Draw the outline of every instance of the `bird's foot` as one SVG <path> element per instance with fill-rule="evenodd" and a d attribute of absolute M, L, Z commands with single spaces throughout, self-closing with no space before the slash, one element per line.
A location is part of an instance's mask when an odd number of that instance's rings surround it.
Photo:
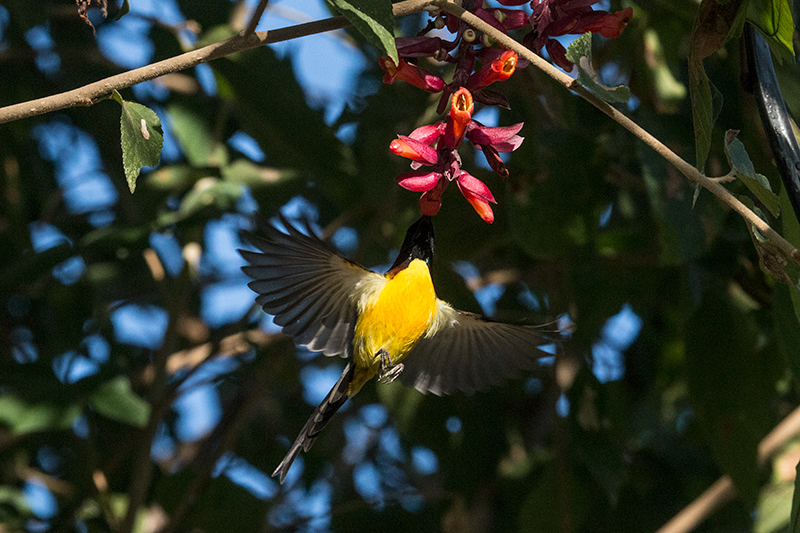
<path fill-rule="evenodd" d="M 383 384 L 387 384 L 393 382 L 402 372 L 405 366 L 401 363 L 396 365 L 391 366 L 385 369 L 379 373 L 379 383 Z"/>
<path fill-rule="evenodd" d="M 390 354 L 385 349 L 381 349 L 378 353 L 380 357 L 380 366 L 378 376 L 379 383 L 386 384 L 393 382 L 402 372 L 405 366 L 401 363 L 394 365 L 391 360 Z"/>

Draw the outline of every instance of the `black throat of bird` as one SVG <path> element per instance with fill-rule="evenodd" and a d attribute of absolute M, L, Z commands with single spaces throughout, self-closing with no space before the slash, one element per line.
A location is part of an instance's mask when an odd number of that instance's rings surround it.
<path fill-rule="evenodd" d="M 397 257 L 394 263 L 386 274 L 388 277 L 392 277 L 398 272 L 407 267 L 413 259 L 420 259 L 426 262 L 429 268 L 431 267 L 434 253 L 434 231 L 431 217 L 423 215 L 413 224 L 408 229 L 404 240 Z"/>

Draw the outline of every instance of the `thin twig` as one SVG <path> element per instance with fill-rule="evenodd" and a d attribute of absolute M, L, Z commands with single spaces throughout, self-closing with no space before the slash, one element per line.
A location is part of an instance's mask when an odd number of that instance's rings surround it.
<path fill-rule="evenodd" d="M 792 245 L 719 183 L 708 178 L 693 166 L 681 158 L 661 142 L 625 115 L 592 93 L 568 75 L 556 68 L 540 56 L 455 3 L 447 0 L 437 0 L 435 4 L 442 9 L 456 16 L 476 29 L 491 37 L 508 49 L 512 50 L 548 75 L 560 84 L 576 93 L 612 119 L 621 125 L 654 150 L 693 182 L 698 183 L 743 217 L 746 221 L 754 226 L 774 245 L 795 262 L 800 264 L 800 252 Z"/>
<path fill-rule="evenodd" d="M 238 52 L 265 45 L 343 28 L 350 25 L 349 21 L 341 16 L 278 29 L 254 33 L 255 39 L 240 35 L 164 60 L 101 80 L 70 91 L 34 100 L 0 108 L 0 124 L 74 107 L 90 106 L 108 97 L 115 90 L 123 89 L 166 74 L 183 70 Z M 393 15 L 402 16 L 422 11 L 431 4 L 431 0 L 407 0 L 393 5 Z"/>
<path fill-rule="evenodd" d="M 694 529 L 724 504 L 735 498 L 736 494 L 735 488 L 729 476 L 726 475 L 720 478 L 697 498 L 657 531 L 656 533 L 685 533 Z M 778 424 L 758 445 L 758 463 L 762 466 L 768 462 L 780 449 L 785 444 L 800 433 L 800 407 L 798 407 Z"/>
<path fill-rule="evenodd" d="M 242 35 L 243 37 L 248 38 L 255 33 L 255 30 L 263 14 L 269 0 L 261 0 L 255 10 L 247 27 Z"/>
<path fill-rule="evenodd" d="M 708 179 L 711 181 L 719 183 L 725 183 L 735 181 L 736 177 L 733 172 L 730 173 L 723 176 L 715 177 L 709 177 Z"/>

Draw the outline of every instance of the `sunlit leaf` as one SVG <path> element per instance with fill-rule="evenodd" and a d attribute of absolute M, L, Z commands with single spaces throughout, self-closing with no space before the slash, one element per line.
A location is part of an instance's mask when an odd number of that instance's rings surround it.
<path fill-rule="evenodd" d="M 184 197 L 179 210 L 182 216 L 186 216 L 190 215 L 205 207 L 211 206 L 215 206 L 221 209 L 229 209 L 241 195 L 242 191 L 242 186 L 237 183 L 224 181 L 209 177 L 201 179 L 195 185 Z"/>
<path fill-rule="evenodd" d="M 391 2 L 387 0 L 329 0 L 341 14 L 345 16 L 366 39 L 378 49 L 381 54 L 389 56 L 395 63 L 400 64 L 394 40 L 394 17 Z"/>
<path fill-rule="evenodd" d="M 592 34 L 587 32 L 578 38 L 569 45 L 566 54 L 567 59 L 575 64 L 578 69 L 578 75 L 577 79 L 581 84 L 603 100 L 610 103 L 623 103 L 628 101 L 630 97 L 630 89 L 623 85 L 612 87 L 607 86 L 600 83 L 598 75 L 592 65 L 591 42 L 592 38 Z"/>
<path fill-rule="evenodd" d="M 780 61 L 794 59 L 793 34 L 795 29 L 792 14 L 792 2 L 788 0 L 750 0 L 747 5 L 747 20 L 757 28 L 766 39 L 774 55 Z"/>
<path fill-rule="evenodd" d="M 140 104 L 123 100 L 120 94 L 116 90 L 112 93 L 114 98 L 122 107 L 120 122 L 121 143 L 123 154 L 123 164 L 128 185 L 132 194 L 135 190 L 137 178 L 142 167 L 146 166 L 153 167 L 159 163 L 163 142 L 160 119 L 154 111 Z"/>
<path fill-rule="evenodd" d="M 767 208 L 773 216 L 777 217 L 780 212 L 778 197 L 772 190 L 769 182 L 766 177 L 756 172 L 744 146 L 735 136 L 737 132 L 728 131 L 726 135 L 725 150 L 730 164 L 736 175 L 747 187 Z"/>
<path fill-rule="evenodd" d="M 789 482 L 770 484 L 761 491 L 757 508 L 757 518 L 754 525 L 753 533 L 777 533 L 785 531 L 790 522 L 790 513 L 792 508 L 793 500 L 794 484 Z"/>
<path fill-rule="evenodd" d="M 285 170 L 258 165 L 246 159 L 237 159 L 230 164 L 225 166 L 221 170 L 221 175 L 224 180 L 234 183 L 256 187 L 268 185 L 273 185 L 283 181 L 293 179 L 298 176 L 298 172 L 291 170 Z"/>
<path fill-rule="evenodd" d="M 90 404 L 101 414 L 111 419 L 137 427 L 142 427 L 147 424 L 150 414 L 150 405 L 132 390 L 129 379 L 124 376 L 118 376 L 99 386 L 91 396 Z"/>
<path fill-rule="evenodd" d="M 29 404 L 23 400 L 11 395 L 0 396 L 0 424 L 8 425 L 13 434 L 21 434 L 50 429 L 65 429 L 70 427 L 76 417 L 80 414 L 81 410 L 78 404 L 61 405 L 54 403 L 43 403 Z"/>
<path fill-rule="evenodd" d="M 171 130 L 180 143 L 182 149 L 191 165 L 198 167 L 223 165 L 227 163 L 227 151 L 225 146 L 215 141 L 204 115 L 181 104 L 174 104 L 167 107 L 168 119 Z"/>
<path fill-rule="evenodd" d="M 792 498 L 791 511 L 789 529 L 790 533 L 800 533 L 800 490 L 797 489 L 800 488 L 800 463 L 797 464 L 795 471 L 796 473 L 794 485 L 794 490 Z"/>

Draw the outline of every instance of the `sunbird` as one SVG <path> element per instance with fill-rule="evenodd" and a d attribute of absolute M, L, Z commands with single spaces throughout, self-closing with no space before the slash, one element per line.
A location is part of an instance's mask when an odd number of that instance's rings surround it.
<path fill-rule="evenodd" d="M 380 382 L 387 383 L 399 377 L 402 382 L 421 391 L 444 395 L 459 390 L 469 393 L 487 388 L 535 367 L 539 357 L 552 355 L 539 348 L 552 343 L 538 326 L 513 325 L 492 321 L 478 315 L 457 310 L 436 297 L 430 270 L 434 252 L 434 231 L 431 217 L 424 215 L 409 228 L 396 260 L 385 274 L 376 273 L 340 256 L 321 240 L 306 223 L 304 233 L 279 214 L 285 233 L 270 223 L 261 223 L 262 237 L 243 230 L 242 237 L 261 251 L 238 250 L 249 264 L 241 268 L 252 280 L 248 286 L 258 294 L 255 301 L 300 345 L 329 356 L 340 355 L 348 360 L 341 376 L 307 421 L 286 455 L 273 473 L 282 483 L 301 449 L 307 452 L 336 411 L 377 374 Z"/>

